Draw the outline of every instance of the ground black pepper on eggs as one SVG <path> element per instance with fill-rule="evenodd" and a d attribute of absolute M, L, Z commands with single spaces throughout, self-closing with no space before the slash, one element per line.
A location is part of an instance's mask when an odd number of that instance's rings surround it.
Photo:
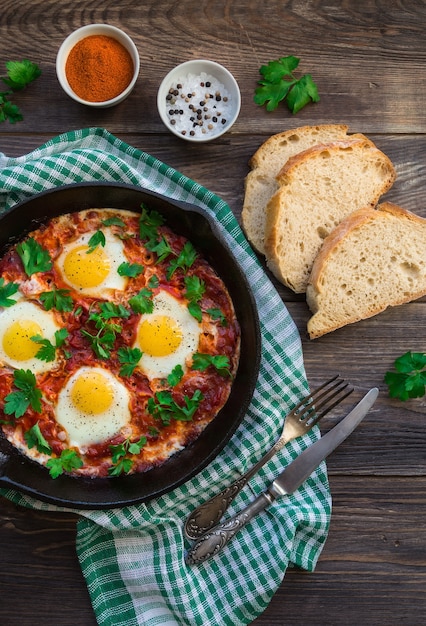
<path fill-rule="evenodd" d="M 202 73 L 199 75 L 189 74 L 170 86 L 169 90 L 166 96 L 166 110 L 170 123 L 179 134 L 195 137 L 201 137 L 214 134 L 222 130 L 230 118 L 232 105 L 230 95 L 222 83 L 212 76 Z"/>

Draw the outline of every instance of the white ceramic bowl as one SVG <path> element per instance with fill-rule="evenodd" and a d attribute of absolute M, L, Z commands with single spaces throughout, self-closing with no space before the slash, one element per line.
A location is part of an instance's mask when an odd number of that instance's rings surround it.
<path fill-rule="evenodd" d="M 160 117 L 167 128 L 178 137 L 191 142 L 205 142 L 215 139 L 228 131 L 232 126 L 238 117 L 241 105 L 241 97 L 238 83 L 229 71 L 221 65 L 215 62 L 207 60 L 191 60 L 178 65 L 167 74 L 161 83 L 157 95 L 157 106 Z M 210 86 L 206 86 L 203 76 L 204 74 L 214 79 Z M 176 89 L 177 93 L 169 93 L 179 84 L 183 87 Z M 189 81 L 187 76 L 192 76 L 195 80 Z M 188 109 L 191 104 L 195 109 Z M 209 97 L 205 98 L 206 93 Z"/>
<path fill-rule="evenodd" d="M 65 92 L 76 101 L 91 107 L 100 108 L 105 108 L 113 106 L 121 102 L 130 94 L 133 89 L 139 74 L 140 62 L 138 51 L 132 39 L 123 31 L 111 25 L 105 24 L 91 24 L 82 27 L 71 33 L 63 42 L 58 51 L 56 61 L 56 71 L 59 82 Z M 72 90 L 66 77 L 65 68 L 67 58 L 72 48 L 81 40 L 91 35 L 101 35 L 110 37 L 115 39 L 127 49 L 132 59 L 134 68 L 133 78 L 125 90 L 115 97 L 111 99 L 99 102 L 88 101 L 81 98 Z"/>

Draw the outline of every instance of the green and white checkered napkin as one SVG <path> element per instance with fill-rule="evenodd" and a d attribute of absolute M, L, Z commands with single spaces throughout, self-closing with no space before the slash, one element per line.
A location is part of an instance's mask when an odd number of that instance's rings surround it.
<path fill-rule="evenodd" d="M 54 138 L 28 155 L 10 159 L 0 153 L 0 211 L 6 210 L 17 202 L 45 189 L 81 181 L 116 181 L 142 186 L 205 208 L 216 216 L 251 284 L 259 308 L 263 345 L 260 373 L 254 396 L 243 422 L 221 454 L 203 471 L 181 487 L 146 504 L 105 511 L 81 511 L 78 523 L 77 551 L 98 622 L 101 626 L 161 626 L 184 625 L 235 626 L 248 624 L 261 614 L 281 582 L 288 566 L 293 564 L 310 571 L 314 568 L 327 536 L 331 506 L 325 462 L 294 495 L 280 499 L 258 516 L 216 557 L 199 566 L 185 566 L 184 555 L 188 546 L 182 532 L 184 520 L 192 508 L 224 486 L 253 464 L 271 445 L 280 432 L 285 414 L 307 390 L 300 340 L 297 330 L 286 308 L 255 257 L 229 207 L 217 196 L 151 156 L 126 144 L 100 127 L 66 133 Z M 290 460 L 319 435 L 317 430 L 287 445 L 251 482 L 236 499 L 232 508 L 234 512 L 247 503 L 268 484 Z M 1 490 L 2 494 L 20 505 L 45 510 L 59 509 L 9 490 Z"/>

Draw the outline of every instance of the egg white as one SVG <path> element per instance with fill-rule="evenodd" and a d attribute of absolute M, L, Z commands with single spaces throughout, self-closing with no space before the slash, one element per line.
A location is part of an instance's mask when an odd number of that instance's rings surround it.
<path fill-rule="evenodd" d="M 19 299 L 13 306 L 0 310 L 0 361 L 16 369 L 29 369 L 35 374 L 41 373 L 54 368 L 57 363 L 57 359 L 47 362 L 39 359 L 34 354 L 42 347 L 29 338 L 34 335 L 40 335 L 55 345 L 55 333 L 59 328 L 51 314 L 32 302 Z M 33 349 L 34 356 L 25 357 L 25 353 Z"/>
<path fill-rule="evenodd" d="M 123 430 L 130 421 L 131 417 L 129 404 L 130 400 L 130 394 L 126 387 L 109 371 L 101 367 L 83 366 L 72 375 L 59 393 L 55 411 L 57 422 L 64 428 L 68 435 L 69 445 L 78 447 L 83 450 L 89 446 L 109 439 Z M 75 384 L 81 385 L 82 395 L 76 397 Z"/>
<path fill-rule="evenodd" d="M 77 273 L 72 274 L 67 266 L 67 258 L 69 261 L 69 254 L 75 254 L 76 250 L 81 247 L 86 248 L 94 232 L 87 232 L 71 243 L 65 244 L 62 252 L 56 261 L 58 267 L 65 282 L 81 294 L 107 299 L 115 290 L 125 290 L 128 278 L 118 275 L 118 268 L 126 259 L 122 241 L 105 229 L 105 246 L 98 245 L 94 252 L 88 254 L 85 248 L 80 255 L 78 263 L 73 263 L 72 270 Z M 109 267 L 105 274 L 102 270 L 102 260 L 106 261 Z M 99 256 L 103 257 L 97 265 L 97 260 Z"/>
<path fill-rule="evenodd" d="M 181 365 L 185 372 L 193 354 L 198 350 L 201 325 L 189 312 L 186 304 L 179 301 L 166 291 L 160 291 L 153 298 L 154 309 L 152 313 L 142 315 L 139 321 L 135 346 L 142 350 L 142 356 L 139 362 L 139 366 L 150 379 L 167 377 L 177 365 Z M 178 346 L 171 347 L 169 353 L 164 355 L 156 355 L 156 334 L 152 331 L 160 315 L 164 316 L 174 328 L 180 330 L 181 338 Z M 143 331 L 147 324 L 152 325 L 148 330 L 148 336 Z M 143 334 L 143 343 L 139 340 Z M 161 338 L 167 341 L 167 336 Z"/>

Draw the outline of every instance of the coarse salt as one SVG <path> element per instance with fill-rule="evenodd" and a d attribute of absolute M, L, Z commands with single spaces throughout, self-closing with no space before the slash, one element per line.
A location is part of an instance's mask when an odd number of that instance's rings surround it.
<path fill-rule="evenodd" d="M 169 122 L 176 132 L 185 136 L 200 138 L 214 135 L 223 130 L 228 124 L 232 114 L 232 98 L 224 85 L 213 76 L 203 72 L 198 75 L 190 74 L 185 75 L 176 80 L 170 87 L 166 97 L 166 110 Z"/>

